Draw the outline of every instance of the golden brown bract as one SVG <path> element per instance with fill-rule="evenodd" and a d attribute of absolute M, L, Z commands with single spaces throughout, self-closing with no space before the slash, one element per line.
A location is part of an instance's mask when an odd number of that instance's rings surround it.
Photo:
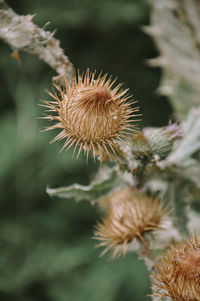
<path fill-rule="evenodd" d="M 51 113 L 43 118 L 57 122 L 53 125 L 45 129 L 48 130 L 60 128 L 61 132 L 50 142 L 61 140 L 66 140 L 61 150 L 66 149 L 67 150 L 74 145 L 74 152 L 79 147 L 77 158 L 83 150 L 88 158 L 89 152 L 92 152 L 94 158 L 99 155 L 102 158 L 105 152 L 110 158 L 115 155 L 117 147 L 117 142 L 125 138 L 128 132 L 135 131 L 135 126 L 131 124 L 132 120 L 130 118 L 135 117 L 139 108 L 132 108 L 131 105 L 134 102 L 126 102 L 131 96 L 126 95 L 128 90 L 121 90 L 122 83 L 112 89 L 115 80 L 107 79 L 105 74 L 102 78 L 100 74 L 95 80 L 95 73 L 90 73 L 87 70 L 86 73 L 78 76 L 78 79 L 74 78 L 71 87 L 66 80 L 64 89 L 55 84 L 55 86 L 60 93 L 60 96 L 56 92 L 52 93 L 48 91 L 48 93 L 55 101 L 44 101 L 44 106 L 51 112 L 55 113 L 53 116 Z"/>
<path fill-rule="evenodd" d="M 148 244 L 143 235 L 147 232 L 153 231 L 161 229 L 161 220 L 166 214 L 166 209 L 162 208 L 161 202 L 157 199 L 147 196 L 143 193 L 136 190 L 132 190 L 129 188 L 120 190 L 113 193 L 102 201 L 108 212 L 107 216 L 97 225 L 95 233 L 95 238 L 101 241 L 97 246 L 104 246 L 107 248 L 103 251 L 102 255 L 106 253 L 108 250 L 112 249 L 112 255 L 113 259 L 117 255 L 124 255 L 130 242 L 137 238 L 147 247 Z"/>
<path fill-rule="evenodd" d="M 153 278 L 155 279 L 153 288 L 154 294 L 161 297 L 166 296 L 172 297 L 171 298 L 176 301 L 200 301 L 200 245 L 199 241 L 195 235 L 187 240 L 186 244 L 183 240 L 173 246 L 171 246 L 164 256 L 162 256 L 158 265 L 156 265 L 156 269 L 157 273 L 153 274 Z"/>

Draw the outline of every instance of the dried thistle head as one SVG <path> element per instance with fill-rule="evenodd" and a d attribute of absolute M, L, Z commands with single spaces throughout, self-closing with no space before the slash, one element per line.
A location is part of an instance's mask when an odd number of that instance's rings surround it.
<path fill-rule="evenodd" d="M 106 217 L 102 219 L 102 222 L 97 224 L 95 234 L 95 238 L 101 242 L 97 245 L 106 247 L 102 254 L 105 254 L 108 250 L 112 249 L 112 255 L 113 259 L 117 255 L 123 255 L 125 254 L 129 243 L 138 238 L 143 243 L 145 248 L 149 246 L 144 237 L 145 232 L 155 231 L 162 228 L 161 223 L 162 218 L 166 215 L 166 209 L 163 208 L 159 200 L 148 196 L 141 192 L 132 190 L 129 188 L 128 188 L 115 192 L 103 200 L 104 206 L 107 202 L 107 207 L 108 213 Z"/>
<path fill-rule="evenodd" d="M 64 144 L 61 150 L 70 148 L 74 145 L 74 151 L 79 148 L 77 158 L 83 150 L 88 155 L 91 151 L 94 158 L 99 155 L 101 158 L 105 153 L 110 157 L 116 153 L 117 145 L 118 141 L 125 138 L 128 132 L 135 131 L 135 126 L 131 124 L 131 118 L 136 116 L 137 108 L 132 108 L 131 105 L 134 102 L 126 102 L 131 96 L 127 95 L 128 89 L 121 90 L 122 84 L 117 85 L 114 89 L 112 89 L 114 82 L 110 78 L 106 79 L 106 75 L 103 76 L 99 75 L 95 80 L 95 73 L 91 73 L 87 70 L 85 74 L 79 75 L 77 79 L 74 77 L 71 86 L 66 79 L 64 90 L 59 85 L 55 84 L 59 94 L 55 92 L 52 93 L 48 91 L 48 93 L 53 99 L 53 101 L 44 101 L 44 105 L 50 113 L 43 118 L 57 123 L 46 128 L 46 130 L 57 129 L 61 129 L 60 133 L 50 142 L 65 140 Z"/>
<path fill-rule="evenodd" d="M 154 295 L 159 297 L 166 296 L 170 297 L 176 301 L 200 301 L 200 243 L 195 235 L 188 239 L 186 243 L 182 240 L 175 245 L 171 245 L 169 249 L 164 256 L 161 257 L 159 264 L 155 266 L 157 273 L 153 274 L 154 281 L 153 286 Z"/>

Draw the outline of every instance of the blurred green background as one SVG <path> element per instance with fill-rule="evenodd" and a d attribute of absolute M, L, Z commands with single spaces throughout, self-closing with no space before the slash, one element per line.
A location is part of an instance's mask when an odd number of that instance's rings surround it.
<path fill-rule="evenodd" d="M 43 108 L 38 106 L 39 100 L 48 98 L 43 89 L 51 87 L 51 78 L 56 73 L 36 57 L 21 53 L 21 67 L 11 56 L 12 50 L 0 41 L 0 89 L 1 93 L 0 112 L 0 195 L 0 301 L 59 301 L 78 300 L 107 301 L 150 300 L 146 295 L 150 293 L 148 276 L 144 264 L 133 254 L 129 254 L 124 258 L 109 261 L 107 256 L 99 258 L 100 250 L 94 248 L 96 242 L 91 239 L 96 222 L 100 217 L 98 211 L 87 202 L 76 203 L 72 200 L 50 199 L 45 192 L 46 184 L 55 187 L 75 183 L 88 184 L 98 167 L 90 160 L 86 166 L 84 158 L 72 161 L 71 151 L 58 154 L 61 144 L 48 145 L 54 133 L 40 133 L 46 123 L 36 118 L 43 115 Z M 151 9 L 144 0 L 113 0 L 108 1 L 86 0 L 28 0 L 12 0 L 6 2 L 20 14 L 36 14 L 34 22 L 40 26 L 50 21 L 49 30 L 57 29 L 56 38 L 60 39 L 61 45 L 77 69 L 84 70 L 89 67 L 91 71 L 95 70 L 117 76 L 119 82 L 124 82 L 139 103 L 143 117 L 140 126 L 155 126 L 167 124 L 173 113 L 166 98 L 159 96 L 156 92 L 162 71 L 158 68 L 147 67 L 146 60 L 158 56 L 154 41 L 141 30 L 142 25 L 149 25 Z"/>

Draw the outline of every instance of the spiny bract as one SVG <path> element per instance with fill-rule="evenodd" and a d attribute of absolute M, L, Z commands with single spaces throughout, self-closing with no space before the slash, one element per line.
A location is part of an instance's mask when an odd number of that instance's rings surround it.
<path fill-rule="evenodd" d="M 117 85 L 113 90 L 112 87 L 116 80 L 106 79 L 107 75 L 101 77 L 101 73 L 95 80 L 95 73 L 90 73 L 88 69 L 85 74 L 79 75 L 72 80 L 72 86 L 65 80 L 65 90 L 58 85 L 54 84 L 60 95 L 55 92 L 46 92 L 55 100 L 51 101 L 44 101 L 43 107 L 46 107 L 48 112 L 53 112 L 42 118 L 52 121 L 57 121 L 54 125 L 47 127 L 46 130 L 57 129 L 61 129 L 61 131 L 51 142 L 65 139 L 64 145 L 61 150 L 66 149 L 67 150 L 74 145 L 74 152 L 79 147 L 77 158 L 83 150 L 88 158 L 89 152 L 92 152 L 94 158 L 98 156 L 102 157 L 106 153 L 110 158 L 116 155 L 117 142 L 125 138 L 128 131 L 135 131 L 135 126 L 131 124 L 130 118 L 136 116 L 135 112 L 139 110 L 130 106 L 135 102 L 126 102 L 131 96 L 127 95 L 128 89 L 121 90 L 122 84 Z"/>
<path fill-rule="evenodd" d="M 129 243 L 138 238 L 143 243 L 146 249 L 148 244 L 143 235 L 147 232 L 158 230 L 162 229 L 161 222 L 162 218 L 166 215 L 166 210 L 158 199 L 150 197 L 139 191 L 126 188 L 121 190 L 113 192 L 111 195 L 101 200 L 108 212 L 106 217 L 97 225 L 95 233 L 95 238 L 101 241 L 97 246 L 104 246 L 107 248 L 103 251 L 102 255 L 106 253 L 108 250 L 112 249 L 112 257 L 114 258 L 117 254 L 121 255 L 125 254 Z"/>
<path fill-rule="evenodd" d="M 175 245 L 171 245 L 169 249 L 164 256 L 162 256 L 158 263 L 155 267 L 157 272 L 153 274 L 154 281 L 153 286 L 154 295 L 159 297 L 166 296 L 170 297 L 176 301 L 200 301 L 200 243 L 196 236 L 189 238 L 187 242 L 181 241 Z"/>

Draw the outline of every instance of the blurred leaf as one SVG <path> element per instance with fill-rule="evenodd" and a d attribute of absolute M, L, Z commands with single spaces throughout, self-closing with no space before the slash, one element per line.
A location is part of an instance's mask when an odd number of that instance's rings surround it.
<path fill-rule="evenodd" d="M 183 138 L 178 142 L 176 147 L 169 157 L 168 159 L 169 163 L 170 164 L 174 163 L 176 165 L 186 166 L 189 165 L 194 162 L 192 158 L 192 157 L 196 151 L 199 151 L 200 147 L 200 107 L 196 108 L 193 108 L 188 114 L 185 121 L 182 123 L 183 131 Z"/>
<path fill-rule="evenodd" d="M 161 94 L 168 96 L 175 110 L 176 117 L 183 119 L 190 108 L 199 104 L 200 82 L 199 72 L 200 68 L 200 58 L 199 47 L 200 39 L 199 30 L 200 26 L 199 21 L 200 14 L 198 1 L 189 1 L 170 0 L 166 1 L 152 0 L 148 0 L 152 4 L 151 21 L 151 25 L 144 30 L 153 36 L 160 51 L 160 57 L 151 60 L 151 66 L 159 66 L 163 68 L 163 74 L 160 86 L 158 90 Z"/>

